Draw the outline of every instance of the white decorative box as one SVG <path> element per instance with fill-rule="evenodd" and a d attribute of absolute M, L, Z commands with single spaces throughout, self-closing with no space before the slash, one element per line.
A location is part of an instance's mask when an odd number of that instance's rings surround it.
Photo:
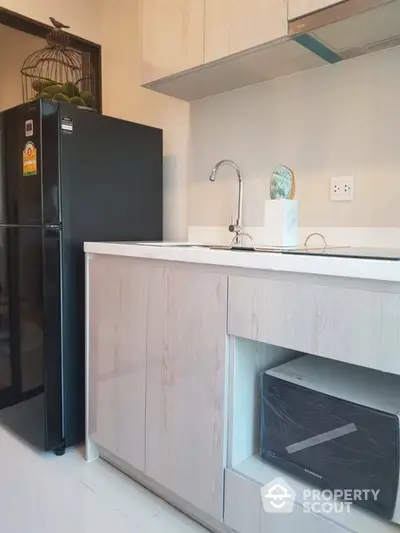
<path fill-rule="evenodd" d="M 276 246 L 297 246 L 298 242 L 298 225 L 299 209 L 297 200 L 281 199 L 269 200 L 265 201 L 264 226 L 262 232 L 262 242 L 257 242 L 257 244 Z"/>

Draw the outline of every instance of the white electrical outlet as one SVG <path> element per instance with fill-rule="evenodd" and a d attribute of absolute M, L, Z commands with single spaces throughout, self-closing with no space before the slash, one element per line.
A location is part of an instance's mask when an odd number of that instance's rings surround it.
<path fill-rule="evenodd" d="M 330 201 L 352 201 L 354 198 L 354 176 L 343 176 L 339 177 L 332 177 L 330 180 Z"/>

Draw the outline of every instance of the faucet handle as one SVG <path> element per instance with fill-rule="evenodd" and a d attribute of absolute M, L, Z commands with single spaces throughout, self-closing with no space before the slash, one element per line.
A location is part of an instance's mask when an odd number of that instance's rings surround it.
<path fill-rule="evenodd" d="M 241 231 L 241 227 L 237 225 L 233 224 L 231 224 L 228 229 L 229 229 L 229 232 L 234 233 L 240 233 Z"/>
<path fill-rule="evenodd" d="M 232 215 L 231 219 L 231 223 L 229 226 L 229 231 L 232 233 L 237 233 L 241 232 L 242 229 L 240 225 L 239 226 L 239 222 L 236 218 L 235 215 Z"/>

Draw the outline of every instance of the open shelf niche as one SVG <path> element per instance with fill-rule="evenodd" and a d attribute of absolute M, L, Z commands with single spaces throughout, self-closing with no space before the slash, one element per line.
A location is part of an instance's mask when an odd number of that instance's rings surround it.
<path fill-rule="evenodd" d="M 299 512 L 303 504 L 303 491 L 317 488 L 302 480 L 291 475 L 261 459 L 259 455 L 260 439 L 260 392 L 261 374 L 266 370 L 283 364 L 304 354 L 296 351 L 268 344 L 231 336 L 230 341 L 228 424 L 227 472 L 237 474 L 249 482 L 249 489 L 256 486 L 261 487 L 279 477 L 285 479 L 296 492 L 296 506 Z M 398 530 L 396 525 L 382 519 L 353 505 L 350 512 L 334 515 L 319 515 L 328 520 L 348 529 L 365 533 L 393 533 Z"/>

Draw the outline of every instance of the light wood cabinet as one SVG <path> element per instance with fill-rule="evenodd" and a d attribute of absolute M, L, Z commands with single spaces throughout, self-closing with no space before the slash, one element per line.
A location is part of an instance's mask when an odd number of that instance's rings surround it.
<path fill-rule="evenodd" d="M 289 533 L 296 532 L 319 533 L 347 533 L 349 531 L 319 515 L 310 513 L 305 513 L 301 506 L 295 504 L 292 513 L 288 514 L 272 513 L 266 513 L 263 509 L 260 490 L 261 486 L 237 473 L 226 469 L 225 476 L 225 504 L 224 523 L 238 533 Z"/>
<path fill-rule="evenodd" d="M 287 9 L 287 0 L 250 0 L 246 1 L 228 0 L 205 0 L 205 63 L 213 61 L 282 37 L 287 35 L 288 30 Z"/>
<path fill-rule="evenodd" d="M 146 444 L 146 474 L 160 484 L 213 518 L 222 521 L 223 497 L 224 441 L 224 402 L 227 302 L 227 276 L 205 272 L 196 269 L 164 266 L 152 269 L 150 273 L 147 341 Z"/>
<path fill-rule="evenodd" d="M 142 14 L 142 83 L 148 83 L 192 68 L 203 64 L 204 60 L 204 0 L 142 0 L 141 6 Z"/>
<path fill-rule="evenodd" d="M 293 533 L 293 531 L 312 533 L 349 533 L 349 530 L 343 528 L 337 524 L 326 519 L 319 514 L 306 513 L 301 506 L 295 505 L 289 519 L 287 515 L 282 514 L 266 513 L 262 510 L 261 519 L 261 533 Z"/>
<path fill-rule="evenodd" d="M 102 255 L 89 256 L 88 276 L 89 312 L 88 318 L 89 338 L 88 362 L 89 366 L 89 438 L 138 470 L 144 471 L 145 421 L 146 334 L 147 284 L 147 275 L 144 262 L 130 258 Z"/>
<path fill-rule="evenodd" d="M 98 254 L 87 254 L 87 441 L 104 456 L 119 459 L 134 468 L 138 479 L 152 487 L 163 487 L 162 495 L 187 512 L 196 512 L 212 523 L 211 517 L 238 533 L 290 533 L 296 529 L 313 533 L 345 533 L 347 522 L 341 526 L 331 522 L 329 517 L 304 513 L 298 501 L 291 516 L 264 513 L 259 489 L 271 476 L 258 471 L 260 462 L 253 454 L 258 448 L 254 435 L 255 411 L 254 378 L 266 360 L 273 365 L 272 357 L 287 357 L 279 348 L 253 346 L 247 339 L 399 374 L 400 332 L 400 296 L 393 284 L 367 284 L 361 288 L 353 288 L 352 281 L 316 284 L 316 277 L 306 276 L 290 281 L 282 277 L 266 278 L 229 275 L 232 270 L 212 267 Z M 375 531 L 375 521 L 368 529 L 361 520 L 360 527 L 349 524 L 354 531 Z M 230 340 L 231 351 L 228 355 L 228 334 L 242 339 Z M 227 362 L 229 354 L 231 359 L 229 384 Z M 253 421 L 243 422 L 248 412 Z M 239 428 L 245 438 L 237 439 Z M 255 357 L 250 364 L 246 357 Z"/>
<path fill-rule="evenodd" d="M 288 11 L 289 20 L 291 20 L 330 6 L 344 2 L 341 0 L 289 0 Z"/>
<path fill-rule="evenodd" d="M 256 483 L 227 468 L 225 471 L 225 494 L 224 523 L 226 526 L 239 533 L 261 533 L 261 524 L 262 504 L 260 486 Z"/>
<path fill-rule="evenodd" d="M 340 361 L 396 374 L 400 374 L 400 335 L 398 325 L 400 321 L 400 294 L 317 285 L 305 283 L 282 282 L 273 280 L 236 277 L 231 277 L 229 283 L 228 333 L 234 335 Z"/>

